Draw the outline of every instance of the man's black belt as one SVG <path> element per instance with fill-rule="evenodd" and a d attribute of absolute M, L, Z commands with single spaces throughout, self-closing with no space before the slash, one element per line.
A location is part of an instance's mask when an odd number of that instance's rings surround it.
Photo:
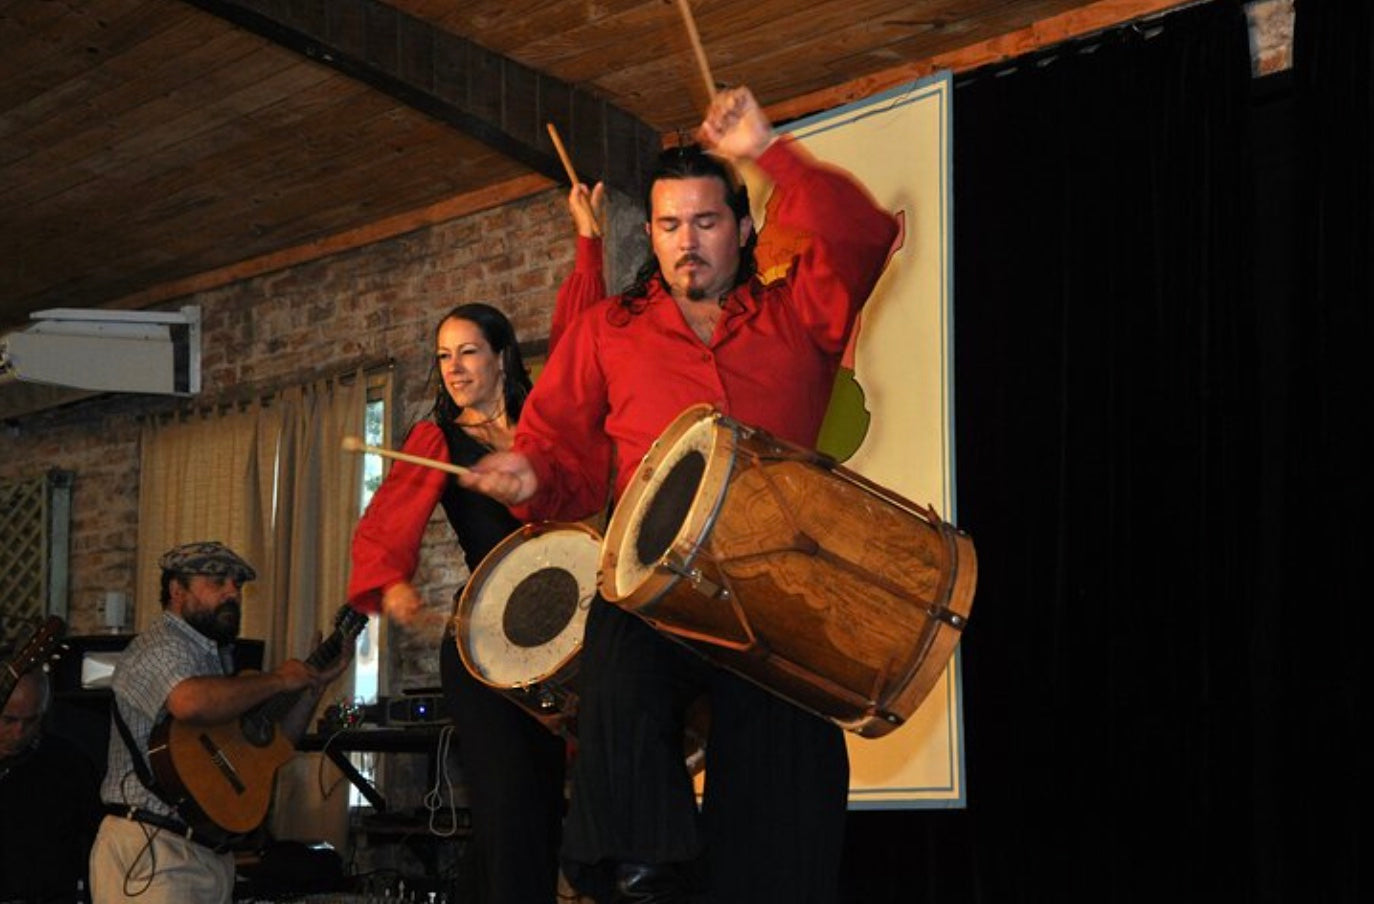
<path fill-rule="evenodd" d="M 188 840 L 208 848 L 217 853 L 223 853 L 231 848 L 222 840 L 206 837 L 205 833 L 195 831 L 188 825 L 179 819 L 137 807 L 105 803 L 104 808 L 107 813 L 114 816 L 127 819 L 168 831 Z"/>

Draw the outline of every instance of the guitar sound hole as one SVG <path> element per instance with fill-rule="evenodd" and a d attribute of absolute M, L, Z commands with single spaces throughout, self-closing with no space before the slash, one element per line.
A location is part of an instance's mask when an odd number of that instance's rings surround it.
<path fill-rule="evenodd" d="M 270 720 L 253 715 L 249 715 L 242 720 L 241 725 L 242 733 L 245 740 L 252 745 L 260 747 L 269 746 L 275 737 L 275 725 Z"/>

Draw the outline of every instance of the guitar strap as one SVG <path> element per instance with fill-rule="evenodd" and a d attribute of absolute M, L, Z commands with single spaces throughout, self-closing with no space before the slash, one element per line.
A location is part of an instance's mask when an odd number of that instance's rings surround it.
<path fill-rule="evenodd" d="M 169 798 L 159 785 L 120 712 L 117 701 L 111 700 L 111 709 L 114 722 L 121 738 L 130 754 L 136 776 L 142 785 L 159 800 L 184 819 L 179 803 Z M 243 840 L 252 836 L 240 836 L 218 831 L 210 832 L 198 827 L 194 833 L 193 839 L 217 851 L 230 849 Z"/>
<path fill-rule="evenodd" d="M 172 800 L 158 785 L 144 754 L 135 741 L 131 731 L 122 717 L 117 699 L 111 699 L 111 710 L 113 719 L 120 736 L 130 755 L 136 776 L 142 785 L 160 801 L 179 815 L 181 811 L 178 802 Z M 229 644 L 227 650 L 222 646 L 220 654 L 224 660 L 228 673 L 232 673 L 233 644 Z"/>
<path fill-rule="evenodd" d="M 157 784 L 145 759 L 120 712 L 117 700 L 111 700 L 111 709 L 114 721 L 121 738 L 130 754 L 136 776 L 144 787 L 166 805 L 177 812 L 177 807 L 164 793 Z"/>

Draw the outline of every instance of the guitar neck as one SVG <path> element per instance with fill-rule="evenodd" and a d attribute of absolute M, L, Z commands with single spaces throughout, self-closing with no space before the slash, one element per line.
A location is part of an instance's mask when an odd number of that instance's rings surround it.
<path fill-rule="evenodd" d="M 333 663 L 341 655 L 343 647 L 343 638 L 340 631 L 336 629 L 326 638 L 322 642 L 305 660 L 308 665 L 315 669 L 321 669 Z"/>
<path fill-rule="evenodd" d="M 53 615 L 47 617 L 13 658 L 0 664 L 0 709 L 4 706 L 23 675 L 29 670 L 41 667 L 59 645 L 66 628 L 66 622 L 58 616 Z"/>
<path fill-rule="evenodd" d="M 18 681 L 18 674 L 10 663 L 5 663 L 3 668 L 0 668 L 0 710 L 6 705 L 12 692 Z"/>
<path fill-rule="evenodd" d="M 310 653 L 305 660 L 306 664 L 316 670 L 322 669 L 334 663 L 342 653 L 344 643 L 356 637 L 356 630 L 352 630 L 351 634 L 347 638 L 343 629 L 338 627 Z M 244 719 L 264 719 L 274 723 L 280 722 L 304 695 L 304 689 L 294 691 L 284 692 L 269 699 L 245 715 Z"/>
<path fill-rule="evenodd" d="M 305 688 L 292 691 L 282 692 L 270 698 L 245 714 L 244 719 L 263 720 L 273 723 L 279 723 L 305 694 Z M 322 655 L 321 651 L 330 644 L 328 640 L 310 654 L 305 661 L 312 668 L 319 669 L 332 662 L 338 656 L 337 652 L 332 656 Z M 330 639 L 336 650 L 341 646 L 332 634 Z"/>

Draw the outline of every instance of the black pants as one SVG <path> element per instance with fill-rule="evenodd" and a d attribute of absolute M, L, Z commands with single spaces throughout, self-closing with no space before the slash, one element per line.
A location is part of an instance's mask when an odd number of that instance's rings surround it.
<path fill-rule="evenodd" d="M 694 864 L 711 902 L 830 902 L 836 900 L 847 801 L 848 761 L 841 730 L 720 668 L 657 632 L 639 618 L 597 598 L 589 616 L 580 663 L 580 706 L 572 798 L 563 847 L 565 871 L 586 893 L 604 897 L 607 870 L 617 862 Z M 683 717 L 686 706 L 703 693 L 709 698 L 710 728 L 706 751 L 706 782 L 700 814 L 683 756 Z"/>
<path fill-rule="evenodd" d="M 565 742 L 536 721 L 529 713 L 473 677 L 462 664 L 453 636 L 446 633 L 440 653 L 441 678 L 448 709 L 454 721 L 457 752 L 467 790 L 472 821 L 478 900 L 487 904 L 551 904 L 556 898 L 560 829 L 564 810 Z"/>

